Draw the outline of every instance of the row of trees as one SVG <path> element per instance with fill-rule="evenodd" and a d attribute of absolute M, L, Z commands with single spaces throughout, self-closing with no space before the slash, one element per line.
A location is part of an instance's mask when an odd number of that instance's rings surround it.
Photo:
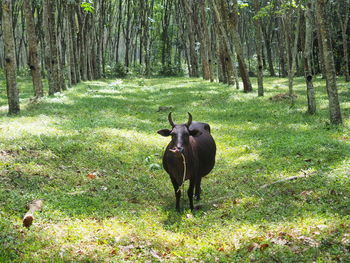
<path fill-rule="evenodd" d="M 336 86 L 336 74 L 343 74 L 349 82 L 348 42 L 347 38 L 350 4 L 348 0 L 327 1 L 323 0 L 252 0 L 248 1 L 226 0 L 107 0 L 82 1 L 76 0 L 2 0 L 0 46 L 4 46 L 4 52 L 0 57 L 0 66 L 6 70 L 10 114 L 19 113 L 18 91 L 16 87 L 16 72 L 29 65 L 33 80 L 34 96 L 38 98 L 44 94 L 41 76 L 47 77 L 49 85 L 49 96 L 81 81 L 110 77 L 121 77 L 132 72 L 149 77 L 154 72 L 164 75 L 174 75 L 181 74 L 185 64 L 190 77 L 200 77 L 212 81 L 216 80 L 238 87 L 238 78 L 242 79 L 244 92 L 252 92 L 251 75 L 258 75 L 258 96 L 264 96 L 263 75 L 289 77 L 289 93 L 293 99 L 293 79 L 296 74 L 305 74 L 308 98 L 308 111 L 312 114 L 316 112 L 316 107 L 312 76 L 321 73 L 326 79 L 330 105 L 331 123 L 341 123 L 341 116 Z"/>

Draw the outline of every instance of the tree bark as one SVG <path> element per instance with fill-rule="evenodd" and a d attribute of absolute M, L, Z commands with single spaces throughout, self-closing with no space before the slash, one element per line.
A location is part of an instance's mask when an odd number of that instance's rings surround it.
<path fill-rule="evenodd" d="M 312 28 L 312 14 L 311 10 L 312 6 L 310 1 L 308 1 L 306 5 L 305 14 L 305 35 L 304 58 L 304 71 L 307 88 L 308 113 L 311 114 L 315 114 L 316 112 L 316 107 L 315 92 L 313 84 L 313 78 L 311 61 L 312 43 L 312 37 L 313 33 Z"/>
<path fill-rule="evenodd" d="M 32 79 L 34 90 L 34 97 L 38 98 L 43 96 L 43 89 L 42 78 L 41 73 L 40 60 L 38 52 L 38 42 L 36 33 L 35 28 L 34 19 L 32 9 L 32 4 L 31 0 L 24 0 L 24 9 L 26 20 L 26 28 L 29 47 L 29 67 L 31 71 Z"/>
<path fill-rule="evenodd" d="M 251 92 L 253 91 L 249 76 L 246 65 L 242 46 L 239 34 L 237 29 L 238 25 L 238 4 L 237 0 L 233 0 L 232 3 L 232 9 L 230 13 L 228 9 L 226 0 L 221 0 L 221 7 L 223 12 L 227 12 L 228 13 L 230 18 L 229 21 L 232 28 L 233 40 L 234 44 L 240 71 L 241 77 L 243 82 L 244 92 Z"/>
<path fill-rule="evenodd" d="M 18 114 L 20 111 L 19 96 L 19 92 L 17 87 L 16 76 L 16 69 L 17 71 L 16 62 L 15 45 L 13 32 L 12 11 L 12 0 L 2 0 L 2 18 L 3 34 L 4 42 L 5 64 L 5 70 L 7 90 L 8 101 L 9 109 L 8 113 L 11 115 Z"/>
<path fill-rule="evenodd" d="M 204 77 L 204 79 L 208 79 L 212 82 L 214 81 L 213 74 L 213 59 L 212 55 L 211 46 L 209 35 L 208 25 L 207 24 L 205 4 L 205 0 L 199 0 L 199 8 L 201 19 L 201 24 L 202 36 L 201 47 L 203 44 L 203 50 L 204 48 L 205 55 L 207 58 L 207 68 L 206 65 L 204 70 L 206 73 Z"/>
<path fill-rule="evenodd" d="M 71 66 L 75 68 L 75 78 L 77 84 L 81 81 L 81 77 L 79 59 L 78 37 L 77 36 L 77 25 L 76 18 L 77 20 L 76 11 L 76 3 L 71 3 L 69 6 L 69 15 L 71 31 L 72 47 L 71 51 L 73 52 L 71 55 L 71 59 L 73 59 L 72 64 Z"/>
<path fill-rule="evenodd" d="M 294 97 L 295 96 L 292 96 L 294 92 L 293 88 L 295 72 L 296 70 L 296 61 L 298 46 L 299 36 L 300 22 L 301 12 L 299 9 L 298 13 L 297 24 L 296 23 L 294 38 L 290 38 L 293 34 L 292 25 L 292 18 L 290 13 L 286 13 L 282 15 L 282 20 L 284 27 L 285 41 L 287 49 L 287 56 L 288 74 L 288 78 L 289 96 L 290 94 L 292 101 Z"/>
<path fill-rule="evenodd" d="M 258 87 L 258 96 L 264 96 L 263 77 L 263 64 L 262 57 L 263 49 L 261 25 L 261 20 L 259 17 L 255 17 L 255 30 L 256 40 L 257 60 L 257 67 Z M 259 0 L 254 0 L 254 6 L 256 14 L 258 14 L 260 7 Z"/>
<path fill-rule="evenodd" d="M 116 48 L 115 52 L 116 56 L 116 64 L 120 63 L 119 62 L 119 53 L 120 37 L 122 21 L 123 10 L 123 6 L 122 4 L 123 0 L 119 0 L 118 16 L 117 31 Z"/>
<path fill-rule="evenodd" d="M 265 25 L 260 20 L 260 24 L 263 35 L 264 36 L 263 39 L 265 43 L 267 60 L 268 62 L 268 66 L 271 78 L 275 76 L 275 72 L 273 63 L 272 54 L 271 43 L 273 36 L 273 32 L 272 27 L 273 26 L 272 19 L 274 18 L 270 17 L 273 15 L 270 15 L 268 23 Z"/>
<path fill-rule="evenodd" d="M 342 37 L 343 51 L 343 56 L 344 54 L 343 61 L 343 72 L 345 77 L 345 81 L 348 82 L 350 81 L 349 68 L 349 62 L 348 41 L 348 36 L 347 32 L 348 24 L 350 16 L 350 6 L 349 2 L 345 3 L 345 6 L 338 1 L 337 15 L 341 26 Z M 345 9 L 345 15 L 343 20 L 341 13 L 340 8 Z"/>
<path fill-rule="evenodd" d="M 316 0 L 315 4 L 316 6 L 316 16 L 320 31 L 321 38 L 322 40 L 324 61 L 325 63 L 324 67 L 325 71 L 326 83 L 327 90 L 329 102 L 330 118 L 330 122 L 333 124 L 342 124 L 342 119 L 338 95 L 336 79 L 336 71 L 334 61 L 334 57 L 331 44 L 331 39 L 330 35 L 328 22 L 327 18 L 325 14 L 326 6 L 326 0 Z"/>
<path fill-rule="evenodd" d="M 46 48 L 45 49 L 45 56 L 46 60 L 45 61 L 47 66 L 49 83 L 49 95 L 53 95 L 55 93 L 60 91 L 59 78 L 58 52 L 57 47 L 56 22 L 55 24 L 55 13 L 56 3 L 48 0 L 43 0 L 43 4 L 45 35 Z"/>
<path fill-rule="evenodd" d="M 189 45 L 190 67 L 190 77 L 199 77 L 198 66 L 198 59 L 197 54 L 195 49 L 196 45 L 195 36 L 195 26 L 192 18 L 193 16 L 192 0 L 182 0 L 185 12 L 185 17 L 187 26 L 187 30 L 189 39 Z"/>
<path fill-rule="evenodd" d="M 70 64 L 70 72 L 71 84 L 74 85 L 78 83 L 76 65 L 76 60 L 75 56 L 76 52 L 75 41 L 74 42 L 75 33 L 73 25 L 72 20 L 74 21 L 74 17 L 75 15 L 73 6 L 69 3 L 67 6 L 67 11 L 68 15 L 67 20 L 67 40 L 69 43 L 69 59 L 68 63 Z"/>
<path fill-rule="evenodd" d="M 217 29 L 218 34 L 217 35 L 217 41 L 221 41 L 222 45 L 218 47 L 218 52 L 220 56 L 221 66 L 219 73 L 219 81 L 220 77 L 224 83 L 228 83 L 229 85 L 233 85 L 236 83 L 238 89 L 239 85 L 237 79 L 237 74 L 236 69 L 232 60 L 234 56 L 232 50 L 231 51 L 230 39 L 225 27 L 225 23 L 227 26 L 227 19 L 224 19 L 223 12 L 220 13 L 216 2 L 217 0 L 214 1 L 212 1 L 213 13 L 215 18 L 215 22 Z"/>

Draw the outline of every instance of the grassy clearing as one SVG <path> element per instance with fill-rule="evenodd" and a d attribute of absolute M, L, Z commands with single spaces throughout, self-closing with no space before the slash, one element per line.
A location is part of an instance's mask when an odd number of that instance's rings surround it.
<path fill-rule="evenodd" d="M 0 99 L 0 262 L 257 262 L 350 262 L 350 184 L 348 179 L 350 158 L 349 85 L 340 81 L 339 86 L 345 123 L 343 127 L 332 127 L 328 122 L 327 98 L 322 80 L 316 81 L 317 91 L 318 114 L 314 116 L 305 115 L 306 103 L 303 79 L 296 79 L 297 101 L 292 109 L 287 101 L 272 101 L 268 98 L 287 91 L 287 80 L 272 78 L 266 79 L 266 97 L 257 99 L 256 94 L 246 94 L 224 85 L 205 82 L 198 79 L 174 78 L 143 80 L 113 80 L 86 82 L 62 94 L 43 99 L 38 103 L 29 103 L 30 83 L 23 80 L 20 84 L 22 95 L 22 114 L 16 117 L 6 117 L 6 102 L 3 89 Z M 189 212 L 187 197 L 181 202 L 185 208 L 182 214 L 175 213 L 175 200 L 170 180 L 161 167 L 161 154 L 169 139 L 155 134 L 158 129 L 168 127 L 167 112 L 157 112 L 159 106 L 173 106 L 175 122 L 184 122 L 187 117 L 186 112 L 190 111 L 196 120 L 210 122 L 218 148 L 217 163 L 213 171 L 203 182 L 202 208 L 193 214 Z M 37 214 L 34 225 L 29 230 L 22 228 L 21 221 L 27 203 L 38 198 L 44 199 L 44 211 Z M 280 179 L 301 174 L 309 175 L 304 178 L 274 185 L 263 189 L 258 187 Z"/>

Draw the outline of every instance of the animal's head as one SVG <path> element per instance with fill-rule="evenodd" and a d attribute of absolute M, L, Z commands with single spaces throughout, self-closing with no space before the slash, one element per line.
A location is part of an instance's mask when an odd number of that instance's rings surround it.
<path fill-rule="evenodd" d="M 171 136 L 172 138 L 171 142 L 173 146 L 170 150 L 170 151 L 179 153 L 183 153 L 185 149 L 189 144 L 189 137 L 191 136 L 195 137 L 199 136 L 203 133 L 202 132 L 196 129 L 190 130 L 190 126 L 192 122 L 192 115 L 188 112 L 189 117 L 187 123 L 183 124 L 177 124 L 172 121 L 171 111 L 168 116 L 168 118 L 169 122 L 172 127 L 172 129 L 163 129 L 158 131 L 159 134 L 163 136 Z"/>

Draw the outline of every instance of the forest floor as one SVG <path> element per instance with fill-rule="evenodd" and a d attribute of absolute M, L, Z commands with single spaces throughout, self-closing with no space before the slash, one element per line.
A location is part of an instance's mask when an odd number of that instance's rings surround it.
<path fill-rule="evenodd" d="M 303 78 L 296 79 L 296 92 L 298 96 L 293 107 L 285 99 L 270 100 L 273 96 L 287 92 L 287 79 L 265 78 L 266 96 L 258 99 L 256 93 L 246 94 L 226 85 L 185 78 L 160 78 L 156 79 L 112 80 L 85 82 L 61 94 L 44 98 L 38 102 L 30 102 L 31 83 L 24 80 L 20 82 L 22 110 L 20 116 L 7 117 L 5 91 L 1 89 L 0 106 L 0 262 L 316 262 L 350 262 L 350 129 L 350 85 L 339 80 L 339 90 L 345 125 L 336 128 L 329 124 L 328 104 L 324 81 L 317 79 L 316 84 L 318 113 L 314 116 L 306 114 L 306 98 Z M 172 186 L 168 176 L 161 166 L 161 156 L 169 139 L 156 134 L 158 129 L 169 128 L 167 117 L 169 110 L 158 112 L 159 106 L 171 106 L 175 122 L 181 123 L 187 121 L 187 111 L 192 113 L 194 120 L 208 122 L 217 144 L 217 161 L 214 170 L 203 180 L 201 209 L 191 214 L 186 194 L 182 201 L 183 212 L 175 212 L 175 199 Z M 36 199 L 44 199 L 44 210 L 37 213 L 30 229 L 22 227 L 22 218 L 26 211 L 26 205 Z M 279 182 L 265 187 L 260 187 L 292 176 L 305 176 L 292 181 Z"/>

